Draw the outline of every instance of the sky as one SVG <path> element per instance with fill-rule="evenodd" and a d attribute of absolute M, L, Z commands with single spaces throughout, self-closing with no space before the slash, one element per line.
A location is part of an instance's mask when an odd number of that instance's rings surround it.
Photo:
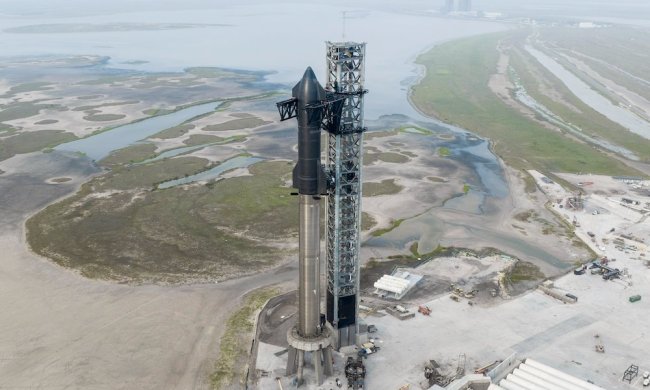
<path fill-rule="evenodd" d="M 0 0 L 0 14 L 31 16 L 76 16 L 109 13 L 200 8 L 216 8 L 241 4 L 277 4 L 281 7 L 294 3 L 317 2 L 363 8 L 379 8 L 420 10 L 440 8 L 444 0 L 285 0 L 113 0 L 109 1 L 99 0 Z M 623 18 L 650 19 L 650 0 L 473 0 L 475 10 L 496 11 L 519 15 L 526 14 L 556 16 L 561 15 Z"/>

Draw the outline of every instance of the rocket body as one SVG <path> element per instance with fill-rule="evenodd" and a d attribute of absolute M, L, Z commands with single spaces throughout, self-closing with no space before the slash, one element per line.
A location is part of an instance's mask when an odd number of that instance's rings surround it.
<path fill-rule="evenodd" d="M 298 161 L 293 172 L 293 186 L 298 190 L 299 198 L 299 216 L 300 220 L 299 237 L 299 298 L 298 333 L 305 338 L 316 337 L 321 334 L 320 321 L 320 195 L 325 193 L 325 175 L 321 162 L 321 116 L 306 107 L 311 104 L 316 104 L 325 99 L 326 93 L 317 80 L 311 68 L 307 69 L 301 81 L 292 89 L 292 95 L 297 101 L 298 141 Z"/>

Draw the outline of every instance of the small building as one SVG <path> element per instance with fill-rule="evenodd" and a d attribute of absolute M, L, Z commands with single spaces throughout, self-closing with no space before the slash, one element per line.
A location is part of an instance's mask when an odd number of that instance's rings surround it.
<path fill-rule="evenodd" d="M 383 275 L 377 282 L 373 283 L 376 290 L 374 293 L 383 297 L 392 298 L 398 300 L 404 297 L 406 294 L 422 277 L 405 271 L 396 271 L 391 275 Z"/>

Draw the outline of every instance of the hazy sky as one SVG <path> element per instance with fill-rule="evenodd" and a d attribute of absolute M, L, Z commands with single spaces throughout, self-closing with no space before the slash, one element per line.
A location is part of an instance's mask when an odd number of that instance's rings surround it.
<path fill-rule="evenodd" d="M 134 11 L 183 9 L 192 8 L 216 8 L 241 4 L 253 4 L 257 3 L 276 4 L 280 7 L 285 7 L 292 3 L 306 3 L 306 0 L 112 0 L 108 1 L 100 0 L 0 0 L 0 13 L 27 16 L 72 16 L 88 14 L 129 12 Z M 650 0 L 474 0 L 475 9 L 506 12 L 520 15 L 524 13 L 532 15 L 555 15 L 613 17 L 622 17 L 650 19 Z M 313 0 L 309 2 L 316 2 L 349 6 L 351 8 L 432 9 L 439 8 L 444 0 L 326 0 Z"/>

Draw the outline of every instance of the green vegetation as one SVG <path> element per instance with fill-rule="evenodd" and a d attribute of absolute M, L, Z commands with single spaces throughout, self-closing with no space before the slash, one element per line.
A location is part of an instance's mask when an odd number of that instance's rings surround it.
<path fill-rule="evenodd" d="M 445 247 L 439 244 L 437 246 L 434 250 L 426 253 L 419 253 L 419 245 L 417 241 L 409 247 L 409 251 L 412 257 L 412 258 L 420 260 L 428 260 L 439 257 L 443 257 L 452 255 L 461 249 L 460 248 L 450 247 Z M 394 256 L 390 258 L 395 258 Z"/>
<path fill-rule="evenodd" d="M 525 192 L 529 194 L 535 193 L 537 190 L 537 185 L 535 179 L 527 172 L 523 172 L 523 179 L 525 187 Z"/>
<path fill-rule="evenodd" d="M 121 102 L 113 102 L 105 103 L 94 105 L 81 106 L 73 108 L 72 111 L 84 111 L 95 110 L 98 108 L 116 106 L 135 104 L 140 103 L 137 101 L 125 101 Z"/>
<path fill-rule="evenodd" d="M 447 157 L 451 155 L 451 152 L 449 148 L 447 147 L 439 147 L 438 149 L 438 153 L 439 157 Z"/>
<path fill-rule="evenodd" d="M 554 46 L 586 63 L 593 69 L 603 76 L 630 90 L 650 100 L 650 86 L 640 82 L 632 76 L 644 78 L 650 73 L 650 65 L 647 60 L 646 54 L 650 49 L 647 37 L 647 32 L 642 29 L 620 26 L 598 29 L 555 28 L 544 28 L 540 30 L 542 40 L 548 40 Z"/>
<path fill-rule="evenodd" d="M 203 78 L 207 78 L 240 77 L 241 75 L 237 73 L 220 68 L 212 67 L 193 67 L 185 69 L 185 72 L 192 75 Z"/>
<path fill-rule="evenodd" d="M 443 178 L 435 176 L 431 176 L 427 177 L 427 181 L 428 180 L 435 183 L 442 183 L 447 182 L 447 180 Z"/>
<path fill-rule="evenodd" d="M 506 274 L 507 279 L 512 283 L 515 284 L 528 281 L 537 281 L 541 280 L 545 278 L 545 276 L 536 265 L 532 264 L 532 263 L 519 260 L 515 264 Z"/>
<path fill-rule="evenodd" d="M 14 133 L 19 129 L 15 127 L 1 122 L 0 123 L 0 136 L 7 136 Z"/>
<path fill-rule="evenodd" d="M 650 141 L 628 130 L 622 126 L 610 120 L 584 103 L 577 97 L 557 78 L 523 50 L 512 50 L 511 66 L 515 69 L 521 83 L 529 95 L 549 109 L 564 121 L 580 128 L 584 133 L 598 138 L 602 138 L 636 153 L 643 160 L 650 161 L 650 156 L 647 152 L 650 148 Z M 556 98 L 559 93 L 561 99 Z M 542 93 L 542 90 L 551 92 Z"/>
<path fill-rule="evenodd" d="M 222 141 L 226 140 L 224 138 L 212 135 L 200 134 L 193 134 L 182 143 L 189 146 L 194 146 L 208 144 Z"/>
<path fill-rule="evenodd" d="M 396 220 L 392 220 L 390 226 L 386 228 L 379 229 L 372 232 L 372 236 L 377 237 L 378 237 L 390 232 L 395 229 L 399 227 L 405 220 L 406 219 L 400 219 Z"/>
<path fill-rule="evenodd" d="M 90 121 L 95 121 L 99 122 L 108 121 L 112 121 L 122 119 L 126 117 L 126 115 L 120 114 L 91 114 L 83 117 L 83 119 Z"/>
<path fill-rule="evenodd" d="M 190 124 L 184 124 L 176 126 L 164 130 L 151 136 L 150 138 L 169 139 L 173 139 L 182 136 L 190 130 L 194 129 L 196 125 Z"/>
<path fill-rule="evenodd" d="M 168 109 L 156 108 L 152 108 L 150 109 L 142 110 L 145 115 L 155 116 L 168 114 L 174 112 L 174 110 Z"/>
<path fill-rule="evenodd" d="M 223 123 L 212 125 L 208 125 L 202 128 L 205 131 L 223 131 L 236 130 L 259 127 L 260 126 L 271 123 L 271 122 L 263 120 L 257 117 L 247 117 L 230 120 Z"/>
<path fill-rule="evenodd" d="M 143 161 L 154 157 L 155 155 L 156 146 L 152 144 L 136 144 L 111 152 L 110 155 L 98 162 L 102 165 L 109 166 L 121 165 L 129 163 L 133 163 Z"/>
<path fill-rule="evenodd" d="M 210 376 L 211 384 L 213 389 L 218 390 L 230 385 L 243 386 L 245 378 L 245 371 L 246 363 L 250 350 L 250 346 L 254 324 L 254 316 L 268 300 L 280 293 L 279 289 L 273 288 L 266 288 L 251 292 L 244 298 L 242 307 L 232 314 L 226 323 L 226 328 L 224 333 L 220 340 L 219 358 L 216 362 L 214 371 Z"/>
<path fill-rule="evenodd" d="M 262 162 L 249 167 L 251 175 L 226 179 L 208 184 L 161 190 L 154 189 L 157 183 L 193 174 L 209 168 L 206 160 L 193 157 L 178 157 L 135 166 L 115 166 L 112 171 L 85 184 L 77 194 L 48 207 L 27 221 L 27 240 L 34 251 L 64 266 L 78 270 L 83 276 L 134 283 L 148 282 L 173 283 L 190 280 L 219 280 L 268 268 L 287 255 L 286 251 L 273 245 L 274 240 L 283 240 L 296 235 L 297 206 L 283 182 L 291 175 L 292 164 L 285 162 Z"/>
<path fill-rule="evenodd" d="M 467 184 L 464 184 L 463 187 L 463 192 L 466 196 L 468 194 L 471 188 L 471 186 Z"/>
<path fill-rule="evenodd" d="M 417 62 L 425 66 L 427 70 L 425 78 L 412 91 L 413 101 L 419 109 L 444 121 L 458 125 L 492 139 L 493 150 L 510 165 L 519 169 L 533 168 L 546 172 L 588 172 L 600 174 L 620 174 L 639 175 L 637 171 L 586 144 L 578 143 L 557 132 L 550 130 L 523 116 L 515 109 L 508 106 L 488 88 L 489 77 L 495 72 L 499 55 L 496 49 L 498 42 L 508 36 L 509 32 L 463 39 L 437 46 L 419 57 Z"/>
<path fill-rule="evenodd" d="M 29 102 L 18 102 L 5 105 L 0 112 L 0 122 L 9 121 L 17 119 L 27 118 L 33 116 L 38 115 L 41 110 L 48 109 L 62 109 L 61 106 L 54 104 L 37 104 Z"/>
<path fill-rule="evenodd" d="M 114 75 L 112 76 L 104 76 L 88 80 L 81 81 L 76 83 L 78 85 L 86 85 L 90 86 L 97 85 L 115 85 L 121 83 L 126 82 L 130 80 L 132 76 L 128 75 Z"/>
<path fill-rule="evenodd" d="M 76 139 L 75 135 L 61 130 L 38 130 L 40 131 L 23 132 L 4 138 L 0 139 L 0 161 L 7 159 L 17 154 L 29 153 L 52 147 L 65 142 L 71 141 Z"/>
<path fill-rule="evenodd" d="M 58 120 L 48 119 L 44 120 L 42 120 L 34 123 L 37 125 L 47 125 L 56 123 L 60 122 Z"/>
<path fill-rule="evenodd" d="M 530 219 L 535 217 L 538 215 L 537 214 L 534 210 L 530 209 L 525 211 L 524 211 L 514 215 L 514 219 L 515 219 L 522 222 L 530 222 Z"/>
<path fill-rule="evenodd" d="M 362 212 L 361 219 L 361 227 L 362 231 L 367 231 L 373 228 L 377 223 L 375 219 L 369 214 L 365 212 Z"/>
<path fill-rule="evenodd" d="M 376 182 L 367 182 L 363 183 L 363 194 L 370 197 L 375 196 L 387 195 L 391 195 L 399 193 L 403 188 L 403 187 L 395 183 L 395 179 L 385 179 L 378 183 Z"/>
<path fill-rule="evenodd" d="M 417 126 L 404 126 L 399 128 L 396 130 L 403 133 L 419 134 L 422 135 L 430 135 L 434 134 L 434 132 L 428 129 Z"/>
<path fill-rule="evenodd" d="M 49 90 L 53 87 L 49 87 L 52 83 L 44 82 L 28 82 L 30 83 L 25 83 L 14 86 L 11 87 L 8 92 L 0 96 L 6 98 L 11 97 L 19 93 Z"/>
<path fill-rule="evenodd" d="M 51 182 L 56 183 L 62 183 L 71 181 L 72 179 L 68 177 L 61 177 L 59 178 L 55 178 L 51 180 Z"/>

